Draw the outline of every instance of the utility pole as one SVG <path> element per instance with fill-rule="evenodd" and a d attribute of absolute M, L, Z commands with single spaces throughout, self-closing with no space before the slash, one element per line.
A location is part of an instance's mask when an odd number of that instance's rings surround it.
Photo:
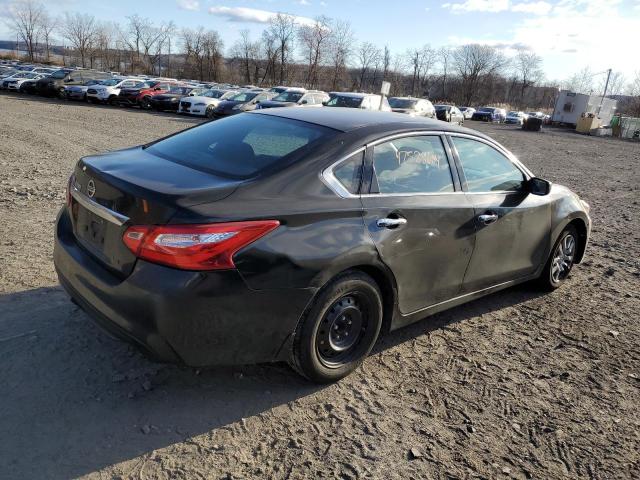
<path fill-rule="evenodd" d="M 607 79 L 605 84 L 604 91 L 602 95 L 600 104 L 598 109 L 598 113 L 599 115 L 603 104 L 603 102 L 607 92 L 611 74 L 612 73 L 612 69 L 610 67 L 607 71 Z"/>

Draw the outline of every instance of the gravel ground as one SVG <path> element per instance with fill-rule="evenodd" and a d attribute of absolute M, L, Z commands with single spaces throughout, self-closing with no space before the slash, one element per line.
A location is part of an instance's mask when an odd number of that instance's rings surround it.
<path fill-rule="evenodd" d="M 593 235 L 586 261 L 575 269 L 569 282 L 555 293 L 542 294 L 526 284 L 443 313 L 385 337 L 359 371 L 333 386 L 317 387 L 302 381 L 284 365 L 264 365 L 200 371 L 152 363 L 128 346 L 105 335 L 58 288 L 52 264 L 52 227 L 72 165 L 81 155 L 138 144 L 196 123 L 196 119 L 0 94 L 0 386 L 0 431 L 3 437 L 0 458 L 3 479 L 119 478 L 164 479 L 203 478 L 389 478 L 576 478 L 640 478 L 640 318 L 640 219 L 638 215 L 640 144 L 583 136 L 553 128 L 536 134 L 511 127 L 469 123 L 511 148 L 537 175 L 570 186 L 592 205 Z"/>

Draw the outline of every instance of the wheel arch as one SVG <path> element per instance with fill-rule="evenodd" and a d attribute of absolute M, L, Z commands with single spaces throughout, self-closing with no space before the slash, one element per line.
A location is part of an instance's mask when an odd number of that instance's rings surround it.
<path fill-rule="evenodd" d="M 579 264 L 584 257 L 588 240 L 588 230 L 586 222 L 582 218 L 578 217 L 570 220 L 564 228 L 567 226 L 573 226 L 576 230 L 578 234 L 579 239 L 578 246 L 574 263 Z"/>

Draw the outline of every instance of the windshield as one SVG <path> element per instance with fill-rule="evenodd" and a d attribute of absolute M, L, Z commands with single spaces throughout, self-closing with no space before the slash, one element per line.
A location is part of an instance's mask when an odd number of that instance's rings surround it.
<path fill-rule="evenodd" d="M 242 92 L 244 93 L 239 93 L 229 98 L 229 101 L 246 102 L 250 101 L 251 100 L 257 96 L 257 93 L 253 92 Z"/>
<path fill-rule="evenodd" d="M 304 94 L 303 92 L 284 92 L 280 94 L 273 98 L 274 101 L 283 102 L 296 102 L 301 99 Z"/>
<path fill-rule="evenodd" d="M 403 108 L 407 109 L 414 108 L 417 102 L 417 100 L 410 99 L 394 98 L 389 98 L 388 101 L 391 108 Z"/>
<path fill-rule="evenodd" d="M 221 176 L 242 179 L 250 178 L 270 169 L 281 168 L 300 158 L 311 150 L 314 145 L 324 142 L 337 133 L 332 129 L 295 120 L 263 115 L 243 114 L 204 124 L 159 141 L 148 147 L 150 153 L 189 167 Z"/>
<path fill-rule="evenodd" d="M 336 95 L 329 99 L 326 105 L 330 107 L 340 107 L 355 108 L 359 108 L 363 100 L 363 97 L 356 97 Z"/>
<path fill-rule="evenodd" d="M 446 105 L 435 105 L 436 112 L 437 111 L 448 111 L 451 107 L 452 106 Z"/>
<path fill-rule="evenodd" d="M 205 97 L 214 98 L 220 98 L 226 92 L 219 90 L 215 90 L 211 89 L 213 90 L 208 90 L 202 93 L 201 96 Z"/>
<path fill-rule="evenodd" d="M 170 94 L 187 95 L 192 89 L 192 87 L 176 87 L 174 86 L 169 89 L 168 93 Z"/>
<path fill-rule="evenodd" d="M 507 116 L 516 117 L 520 115 L 520 112 L 514 111 L 510 111 Z"/>
<path fill-rule="evenodd" d="M 58 70 L 51 74 L 50 78 L 57 79 L 64 79 L 67 75 L 70 72 L 66 70 Z"/>
<path fill-rule="evenodd" d="M 483 107 L 479 109 L 479 112 L 492 113 L 495 111 L 495 108 L 485 107 Z"/>
<path fill-rule="evenodd" d="M 121 82 L 121 80 L 115 79 L 106 79 L 101 82 L 102 85 L 107 86 L 114 86 Z"/>

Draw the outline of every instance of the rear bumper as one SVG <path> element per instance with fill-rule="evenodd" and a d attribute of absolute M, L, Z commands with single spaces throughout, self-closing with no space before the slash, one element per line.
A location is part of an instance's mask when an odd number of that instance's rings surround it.
<path fill-rule="evenodd" d="M 193 272 L 179 270 L 138 260 L 130 276 L 122 278 L 108 270 L 78 244 L 71 230 L 71 224 L 65 206 L 57 217 L 54 251 L 54 263 L 61 285 L 93 319 L 111 333 L 139 346 L 161 361 L 182 363 L 193 366 L 244 364 L 284 360 L 288 354 L 284 346 L 295 328 L 297 322 L 313 295 L 314 289 L 251 290 L 237 271 Z"/>

